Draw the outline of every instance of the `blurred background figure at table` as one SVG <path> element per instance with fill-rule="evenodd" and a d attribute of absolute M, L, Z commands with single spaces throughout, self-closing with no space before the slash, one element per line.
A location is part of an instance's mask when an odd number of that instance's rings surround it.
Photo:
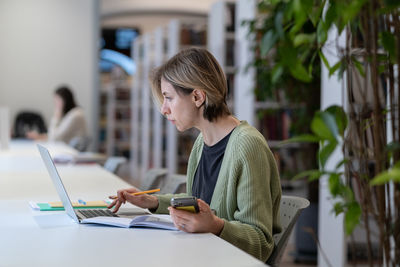
<path fill-rule="evenodd" d="M 77 105 L 72 90 L 66 86 L 61 86 L 55 90 L 54 97 L 54 112 L 47 133 L 40 133 L 34 130 L 26 133 L 26 137 L 30 139 L 37 140 L 60 141 L 64 142 L 68 144 L 83 142 L 87 143 L 88 137 L 87 124 L 84 115 L 83 109 Z"/>

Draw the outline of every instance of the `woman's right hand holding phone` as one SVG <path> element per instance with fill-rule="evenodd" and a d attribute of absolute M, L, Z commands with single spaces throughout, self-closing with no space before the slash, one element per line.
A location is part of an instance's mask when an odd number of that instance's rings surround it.
<path fill-rule="evenodd" d="M 157 197 L 152 195 L 146 194 L 137 195 L 137 196 L 132 195 L 130 194 L 140 192 L 142 191 L 134 187 L 132 187 L 132 188 L 120 190 L 117 191 L 117 198 L 107 207 L 110 209 L 114 207 L 113 211 L 114 213 L 118 211 L 121 205 L 126 203 L 126 201 L 136 206 L 147 209 L 156 209 L 158 206 L 158 199 Z"/>

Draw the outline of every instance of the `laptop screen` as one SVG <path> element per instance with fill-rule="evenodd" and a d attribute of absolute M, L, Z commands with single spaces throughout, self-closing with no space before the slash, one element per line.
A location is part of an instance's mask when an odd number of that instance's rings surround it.
<path fill-rule="evenodd" d="M 38 148 L 43 161 L 53 182 L 59 196 L 68 215 L 72 218 L 77 222 L 79 223 L 78 217 L 76 215 L 73 208 L 72 204 L 59 175 L 55 165 L 52 159 L 48 150 L 44 147 L 38 144 Z"/>

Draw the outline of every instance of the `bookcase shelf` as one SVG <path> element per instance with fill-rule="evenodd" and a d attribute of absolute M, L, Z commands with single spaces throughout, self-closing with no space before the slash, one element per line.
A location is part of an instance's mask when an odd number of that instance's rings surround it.
<path fill-rule="evenodd" d="M 148 74 L 152 69 L 161 65 L 181 50 L 190 47 L 205 47 L 206 41 L 206 19 L 204 19 L 204 25 L 192 25 L 179 20 L 171 20 L 168 25 L 158 27 L 155 31 L 136 38 L 133 44 L 133 58 L 137 65 L 137 70 L 132 87 L 132 95 L 131 99 L 132 111 L 131 134 L 132 167 L 131 172 L 134 176 L 140 179 L 144 177 L 145 172 L 150 168 L 168 168 L 169 173 L 181 173 L 185 174 L 190 151 L 196 137 L 198 133 L 191 131 L 183 133 L 178 133 L 174 125 L 166 120 L 161 114 L 151 99 L 150 92 L 150 85 L 148 79 Z"/>
<path fill-rule="evenodd" d="M 130 131 L 131 106 L 130 99 L 131 90 L 128 81 L 114 81 L 108 86 L 107 93 L 107 132 L 106 134 L 107 138 L 106 151 L 108 156 L 122 156 L 129 157 L 130 148 L 129 145 Z"/>

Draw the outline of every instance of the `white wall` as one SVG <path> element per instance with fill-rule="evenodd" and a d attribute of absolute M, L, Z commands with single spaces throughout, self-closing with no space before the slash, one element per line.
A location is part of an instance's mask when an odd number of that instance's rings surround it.
<path fill-rule="evenodd" d="M 97 95 L 98 77 L 98 52 L 97 48 L 99 37 L 99 10 L 97 0 L 91 0 L 0 0 L 0 105 L 5 105 L 10 107 L 12 121 L 19 110 L 27 109 L 42 112 L 48 124 L 53 110 L 53 92 L 59 84 L 68 84 L 73 88 L 78 104 L 84 108 L 88 122 L 89 131 L 95 136 L 97 125 L 97 113 L 98 99 Z"/>

